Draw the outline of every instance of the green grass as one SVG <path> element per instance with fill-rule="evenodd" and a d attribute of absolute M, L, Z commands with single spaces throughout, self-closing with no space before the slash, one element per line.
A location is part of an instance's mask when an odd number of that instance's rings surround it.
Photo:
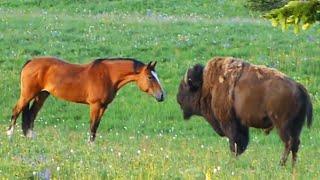
<path fill-rule="evenodd" d="M 64 1 L 13 0 L 0 2 L 0 108 L 2 112 L 0 116 L 0 178 L 43 178 L 47 173 L 56 178 L 110 178 L 125 179 L 129 178 L 148 179 L 203 179 L 207 176 L 216 179 L 269 179 L 273 178 L 282 179 L 298 178 L 303 179 L 317 179 L 320 175 L 319 108 L 320 68 L 320 36 L 315 27 L 296 35 L 273 28 L 270 23 L 244 8 L 242 1 L 135 1 L 108 1 L 104 2 L 80 0 L 75 3 Z M 181 111 L 175 99 L 179 83 L 186 69 L 193 64 L 206 62 L 214 56 L 233 56 L 245 59 L 250 62 L 277 68 L 305 85 L 311 94 L 314 105 L 314 123 L 311 129 L 303 128 L 298 164 L 293 171 L 289 160 L 287 167 L 280 167 L 278 163 L 284 146 L 275 131 L 266 137 L 260 130 L 251 129 L 250 143 L 246 152 L 237 159 L 230 153 L 226 139 L 218 137 L 204 120 L 196 117 L 186 123 L 182 118 Z M 167 94 L 167 100 L 159 104 L 152 98 L 140 92 L 133 83 L 120 90 L 117 96 L 106 112 L 98 131 L 98 137 L 94 145 L 87 145 L 89 123 L 88 106 L 70 103 L 49 97 L 35 122 L 36 139 L 29 140 L 22 137 L 20 127 L 16 128 L 14 139 L 10 142 L 5 134 L 11 115 L 11 111 L 19 96 L 19 76 L 21 67 L 28 58 L 42 55 L 53 55 L 75 63 L 86 63 L 97 57 L 110 57 L 121 56 L 132 57 L 145 61 L 158 60 L 157 70 Z"/>

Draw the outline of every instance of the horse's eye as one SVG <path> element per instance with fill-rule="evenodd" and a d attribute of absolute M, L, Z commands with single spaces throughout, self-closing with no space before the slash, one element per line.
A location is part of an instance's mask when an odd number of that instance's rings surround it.
<path fill-rule="evenodd" d="M 148 79 L 151 80 L 152 78 L 152 76 L 148 76 Z"/>

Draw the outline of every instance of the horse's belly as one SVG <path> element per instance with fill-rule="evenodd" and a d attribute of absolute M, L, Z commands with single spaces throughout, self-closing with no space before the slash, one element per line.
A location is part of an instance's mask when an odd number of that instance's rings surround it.
<path fill-rule="evenodd" d="M 85 91 L 78 87 L 68 86 L 70 87 L 58 87 L 60 86 L 50 87 L 51 86 L 47 87 L 44 90 L 48 91 L 50 94 L 60 99 L 62 99 L 68 101 L 79 103 L 83 103 L 87 104 L 86 99 L 86 95 Z"/>

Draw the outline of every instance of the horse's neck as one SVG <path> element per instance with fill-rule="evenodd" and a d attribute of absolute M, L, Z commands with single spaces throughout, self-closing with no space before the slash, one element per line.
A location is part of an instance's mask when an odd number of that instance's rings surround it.
<path fill-rule="evenodd" d="M 111 63 L 109 67 L 109 73 L 111 80 L 113 84 L 117 91 L 119 89 L 128 83 L 133 81 L 137 81 L 138 77 L 138 74 L 135 73 L 133 67 L 133 65 L 129 64 L 125 64 L 119 65 Z"/>
<path fill-rule="evenodd" d="M 131 74 L 133 75 L 128 75 L 123 77 L 123 79 L 119 79 L 119 80 L 116 84 L 115 86 L 117 90 L 119 89 L 128 83 L 132 82 L 133 81 L 137 81 L 137 75 L 135 74 Z"/>

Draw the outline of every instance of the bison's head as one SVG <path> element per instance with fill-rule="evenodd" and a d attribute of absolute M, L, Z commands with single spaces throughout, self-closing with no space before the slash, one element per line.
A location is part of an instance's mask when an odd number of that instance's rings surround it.
<path fill-rule="evenodd" d="M 193 68 L 188 69 L 183 80 L 182 80 L 180 84 L 179 89 L 177 96 L 177 101 L 180 105 L 180 106 L 183 111 L 184 119 L 188 119 L 193 115 L 201 115 L 200 108 L 200 101 L 203 79 L 202 81 L 203 75 L 203 66 L 199 64 L 196 65 L 192 67 Z"/>

